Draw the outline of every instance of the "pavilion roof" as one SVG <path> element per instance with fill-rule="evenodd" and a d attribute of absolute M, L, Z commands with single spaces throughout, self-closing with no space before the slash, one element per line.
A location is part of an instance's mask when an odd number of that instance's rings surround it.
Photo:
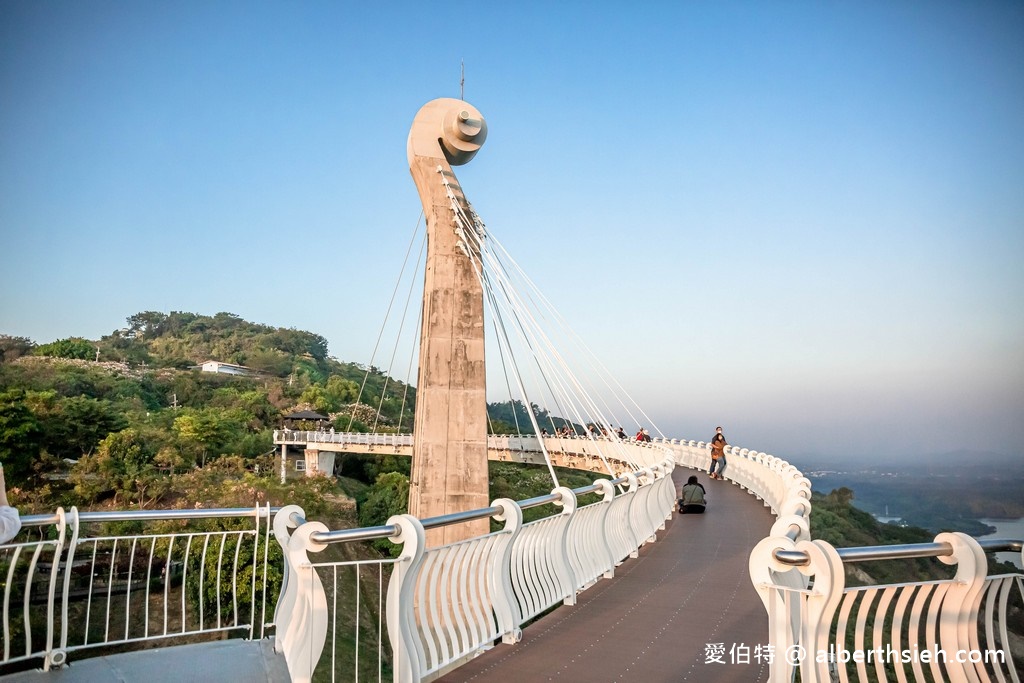
<path fill-rule="evenodd" d="M 289 420 L 328 420 L 329 417 L 310 410 L 303 410 L 284 416 L 284 419 Z"/>

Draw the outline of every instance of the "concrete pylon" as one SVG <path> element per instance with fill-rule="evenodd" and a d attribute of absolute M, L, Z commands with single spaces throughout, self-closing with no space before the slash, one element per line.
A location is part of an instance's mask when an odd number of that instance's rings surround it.
<path fill-rule="evenodd" d="M 465 164 L 476 154 L 486 137 L 486 124 L 477 109 L 461 100 L 442 98 L 425 104 L 414 118 L 407 145 L 410 169 L 424 208 L 427 232 L 427 251 L 409 503 L 409 512 L 421 519 L 488 506 L 487 434 L 484 345 L 483 291 L 468 254 L 460 249 L 452 205 L 443 180 L 447 180 L 458 202 L 465 207 L 466 200 L 450 166 Z M 485 519 L 427 531 L 427 544 L 434 547 L 489 532 L 489 522 Z M 473 253 L 472 245 L 462 245 Z"/>

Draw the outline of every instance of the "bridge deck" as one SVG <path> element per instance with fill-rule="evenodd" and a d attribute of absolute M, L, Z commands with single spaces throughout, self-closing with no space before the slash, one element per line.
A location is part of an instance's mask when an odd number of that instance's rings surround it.
<path fill-rule="evenodd" d="M 710 481 L 701 474 L 710 503 L 706 515 L 675 515 L 655 543 L 642 547 L 638 559 L 629 560 L 617 569 L 615 579 L 603 581 L 580 594 L 577 605 L 561 607 L 524 629 L 523 641 L 515 646 L 499 645 L 439 680 L 447 683 L 522 680 L 681 682 L 702 681 L 749 683 L 767 680 L 768 663 L 755 657 L 755 646 L 767 644 L 767 615 L 750 582 L 747 567 L 749 552 L 768 532 L 775 519 L 760 501 L 728 482 Z M 724 645 L 723 664 L 707 663 L 710 643 Z M 748 648 L 750 664 L 730 663 L 732 646 L 742 662 L 743 648 Z M 677 467 L 674 476 L 678 488 L 693 471 Z"/>

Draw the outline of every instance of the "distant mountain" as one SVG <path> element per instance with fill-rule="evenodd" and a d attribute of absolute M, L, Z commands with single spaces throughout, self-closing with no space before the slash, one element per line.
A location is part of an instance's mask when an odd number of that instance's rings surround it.
<path fill-rule="evenodd" d="M 1024 455 L 981 450 L 961 449 L 938 453 L 901 454 L 897 457 L 868 454 L 854 458 L 837 459 L 818 455 L 808 455 L 792 458 L 791 462 L 803 471 L 823 470 L 856 472 L 861 471 L 876 471 L 955 475 L 967 469 L 978 471 L 997 472 L 1009 476 L 1024 476 Z"/>

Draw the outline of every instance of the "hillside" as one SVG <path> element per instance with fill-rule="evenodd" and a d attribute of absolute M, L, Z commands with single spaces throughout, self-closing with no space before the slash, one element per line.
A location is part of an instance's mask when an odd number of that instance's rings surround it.
<path fill-rule="evenodd" d="M 94 341 L 77 337 L 39 344 L 27 338 L 0 334 L 0 452 L 14 500 L 27 512 L 50 510 L 59 505 L 91 509 L 101 507 L 173 507 L 183 505 L 248 505 L 259 500 L 282 505 L 295 490 L 277 490 L 268 479 L 273 429 L 281 426 L 283 415 L 306 407 L 330 416 L 331 426 L 340 431 L 412 431 L 416 390 L 378 370 L 328 357 L 326 339 L 314 333 L 247 322 L 232 314 L 161 313 L 149 311 L 127 317 L 126 326 Z M 392 477 L 375 492 L 379 475 L 396 472 L 400 478 L 408 473 L 408 460 L 384 458 L 338 459 L 344 475 L 334 493 L 363 501 L 374 495 L 388 499 L 379 515 L 399 504 L 393 488 L 402 484 Z M 504 495 L 537 495 L 535 476 L 496 474 L 494 478 Z M 201 372 L 196 366 L 210 359 L 246 367 L 250 374 L 234 375 Z M 515 427 L 502 421 L 512 406 L 492 403 L 494 430 L 512 431 Z M 238 479 L 256 500 L 237 501 Z M 208 472 L 209 485 L 192 482 L 196 472 Z"/>
<path fill-rule="evenodd" d="M 854 506 L 855 491 L 842 487 L 823 495 L 819 493 L 813 494 L 810 527 L 812 539 L 826 541 L 838 548 L 847 547 L 925 543 L 933 543 L 935 534 L 931 531 L 917 526 L 902 526 L 880 523 L 870 514 Z M 952 577 L 953 570 L 932 557 L 906 560 L 894 560 L 846 564 L 847 580 L 850 585 L 923 581 Z M 989 555 L 990 573 L 1014 573 L 1019 570 L 1007 563 L 996 563 Z M 1018 610 L 1015 615 L 1020 627 L 1024 631 L 1024 622 Z"/>
<path fill-rule="evenodd" d="M 272 430 L 281 425 L 284 414 L 306 407 L 330 416 L 336 429 L 392 431 L 411 430 L 416 391 L 378 370 L 328 357 L 326 339 L 314 333 L 251 323 L 229 313 L 213 314 L 143 312 L 126 318 L 127 326 L 93 341 L 76 337 L 40 344 L 23 337 L 0 335 L 0 456 L 16 499 L 30 508 L 52 509 L 55 505 L 90 507 L 112 502 L 130 507 L 174 504 L 173 477 L 225 458 L 237 457 L 236 471 L 255 471 L 258 457 L 272 451 Z M 248 367 L 245 376 L 200 372 L 196 367 L 209 359 Z"/>

